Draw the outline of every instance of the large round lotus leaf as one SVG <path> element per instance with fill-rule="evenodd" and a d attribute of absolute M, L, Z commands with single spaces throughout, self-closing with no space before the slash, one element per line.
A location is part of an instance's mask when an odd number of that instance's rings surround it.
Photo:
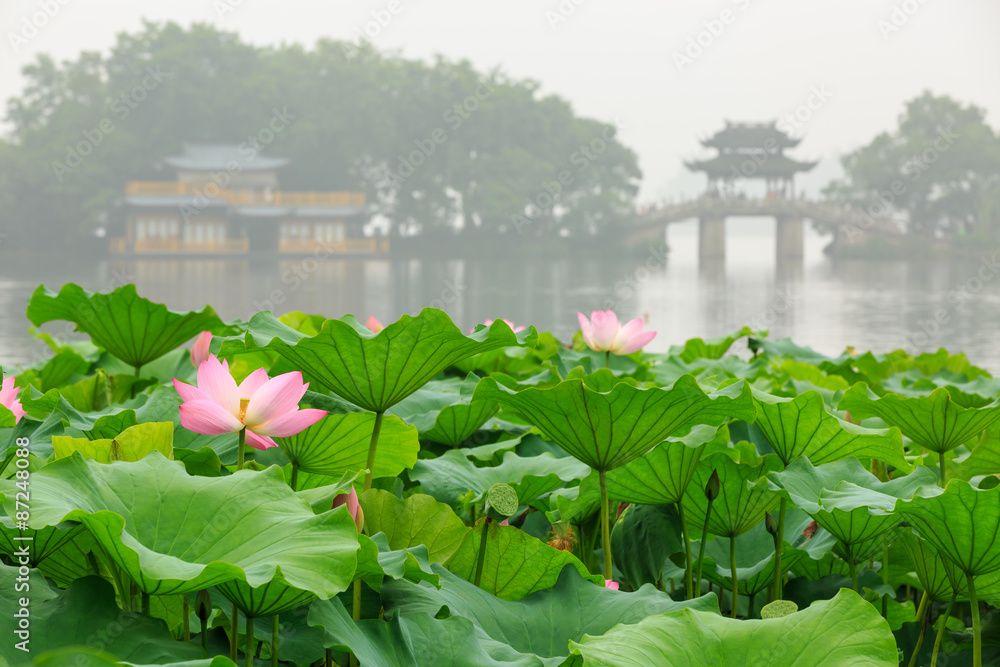
<path fill-rule="evenodd" d="M 516 335 L 504 322 L 497 320 L 491 326 L 467 335 L 456 326 L 444 311 L 425 307 L 417 317 L 405 315 L 376 334 L 359 324 L 352 315 L 340 320 L 326 320 L 316 336 L 307 336 L 280 322 L 268 312 L 259 313 L 250 320 L 248 336 L 256 345 L 272 349 L 301 370 L 305 376 L 355 404 L 372 411 L 384 411 L 413 393 L 453 363 L 478 353 L 503 347 L 533 345 L 537 336 L 534 326 Z"/>
<path fill-rule="evenodd" d="M 936 487 L 928 487 L 922 490 L 921 494 L 900 505 L 899 512 L 916 530 L 919 536 L 927 541 L 943 556 L 955 564 L 962 572 L 976 576 L 1000 570 L 1000 542 L 997 538 L 1000 533 L 1000 486 L 987 490 L 980 490 L 961 480 L 952 480 L 944 490 Z"/>
<path fill-rule="evenodd" d="M 394 414 L 418 429 L 421 439 L 439 443 L 451 447 L 456 447 L 474 433 L 500 409 L 497 402 L 473 398 L 475 387 L 480 378 L 471 373 L 463 380 L 453 378 L 428 382 L 425 386 L 388 410 L 388 414 Z"/>
<path fill-rule="evenodd" d="M 899 429 L 867 429 L 840 419 L 827 411 L 822 395 L 815 391 L 807 391 L 792 398 L 774 396 L 754 390 L 754 398 L 757 409 L 756 424 L 785 465 L 801 457 L 806 457 L 816 465 L 849 457 L 873 458 L 885 461 L 900 469 L 909 470 L 912 466 L 906 461 Z"/>
<path fill-rule="evenodd" d="M 738 383 L 707 395 L 692 376 L 683 376 L 669 389 L 641 389 L 621 381 L 604 391 L 593 390 L 588 382 L 591 378 L 566 380 L 552 387 L 541 389 L 533 387 L 517 391 L 499 385 L 491 377 L 480 381 L 475 395 L 497 400 L 505 407 L 521 415 L 571 455 L 595 469 L 609 471 L 641 456 L 682 428 L 698 424 L 720 425 L 731 419 L 753 419 L 755 414 L 749 388 L 745 383 Z"/>
<path fill-rule="evenodd" d="M 608 494 L 611 498 L 631 503 L 657 505 L 676 503 L 682 498 L 691 480 L 708 443 L 715 442 L 720 429 L 710 426 L 700 425 L 693 428 L 687 436 L 669 439 L 642 456 L 637 458 L 625 465 L 607 473 Z"/>
<path fill-rule="evenodd" d="M 37 567 L 46 576 L 63 585 L 67 585 L 76 579 L 95 573 L 86 555 L 96 546 L 91 535 L 79 524 L 71 523 L 43 528 L 39 530 L 18 530 L 10 517 L 0 515 L 0 552 L 17 562 L 26 555 L 29 567 Z"/>
<path fill-rule="evenodd" d="M 169 461 L 156 452 L 139 461 L 102 464 L 82 458 L 78 452 L 31 475 L 32 504 L 29 528 L 39 529 L 72 520 L 84 524 L 117 565 L 146 593 L 160 595 L 192 592 L 238 578 L 255 588 L 277 579 L 288 585 L 326 599 L 346 589 L 356 568 L 357 530 L 346 508 L 317 514 L 284 483 L 282 472 L 276 466 L 261 472 L 242 471 L 230 476 L 217 478 L 190 477 L 181 463 Z M 7 513 L 14 508 L 13 482 L 5 479 L 0 485 Z"/>
<path fill-rule="evenodd" d="M 135 284 L 128 283 L 108 294 L 93 294 L 70 282 L 56 294 L 42 286 L 38 287 L 32 296 L 27 309 L 27 316 L 36 327 L 53 320 L 65 320 L 75 323 L 76 330 L 89 334 L 94 343 L 119 359 L 133 366 L 141 366 L 158 358 L 206 330 L 219 334 L 232 333 L 211 307 L 207 306 L 201 311 L 180 313 L 169 311 L 166 306 L 154 303 L 137 295 Z"/>
<path fill-rule="evenodd" d="M 768 478 L 775 489 L 795 505 L 810 515 L 823 527 L 845 544 L 851 545 L 872 540 L 900 523 L 902 518 L 897 511 L 899 501 L 911 499 L 921 487 L 934 484 L 937 479 L 933 469 L 921 465 L 908 475 L 897 477 L 887 482 L 882 482 L 864 468 L 857 459 L 851 458 L 815 466 L 805 457 L 796 460 L 783 471 L 768 473 Z"/>
<path fill-rule="evenodd" d="M 669 665 L 673 667 L 703 667 L 710 665 L 733 667 L 751 667 L 761 665 L 805 667 L 896 667 L 898 660 L 896 642 L 888 624 L 874 607 L 851 590 L 843 589 L 832 599 L 816 602 L 806 609 L 778 618 L 763 620 L 735 620 L 713 613 L 688 610 L 648 617 L 634 625 L 620 625 L 602 636 L 587 636 L 572 645 L 574 652 L 583 655 L 585 665 L 599 667 L 647 667 L 651 665 Z"/>
<path fill-rule="evenodd" d="M 965 408 L 956 403 L 947 389 L 943 387 L 936 389 L 928 396 L 904 397 L 893 394 L 888 394 L 880 398 L 862 383 L 857 383 L 846 392 L 838 405 L 839 409 L 849 411 L 854 418 L 878 417 L 888 424 L 897 427 L 918 446 L 934 452 L 946 452 L 970 440 L 1000 418 L 1000 399 L 979 408 Z"/>
<path fill-rule="evenodd" d="M 568 655 L 568 641 L 581 639 L 585 634 L 601 635 L 616 625 L 635 623 L 649 616 L 687 608 L 709 611 L 718 609 L 718 600 L 711 594 L 687 601 L 675 601 L 649 584 L 632 593 L 609 589 L 582 577 L 575 567 L 564 566 L 553 586 L 533 593 L 516 601 L 501 599 L 437 565 L 432 565 L 441 578 L 440 590 L 427 583 L 417 584 L 406 581 L 389 581 L 383 588 L 383 602 L 387 610 L 406 616 L 421 613 L 436 614 L 445 607 L 454 615 L 470 619 L 490 637 L 522 653 L 529 653 L 546 658 Z"/>

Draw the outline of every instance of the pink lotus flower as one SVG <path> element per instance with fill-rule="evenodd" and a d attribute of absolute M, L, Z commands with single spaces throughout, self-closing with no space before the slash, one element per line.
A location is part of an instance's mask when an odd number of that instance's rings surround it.
<path fill-rule="evenodd" d="M 614 581 L 610 579 L 605 579 L 605 587 L 608 589 L 619 590 L 619 583 Z"/>
<path fill-rule="evenodd" d="M 190 355 L 191 361 L 195 368 L 199 368 L 201 363 L 208 359 L 210 346 L 213 336 L 210 331 L 203 331 L 196 339 L 192 347 Z"/>
<path fill-rule="evenodd" d="M 651 341 L 656 335 L 655 331 L 643 331 L 643 322 L 641 318 L 635 318 L 622 326 L 613 311 L 593 311 L 589 320 L 581 313 L 577 313 L 584 340 L 592 350 L 600 352 L 610 352 L 617 355 L 627 355 L 638 351 Z"/>
<path fill-rule="evenodd" d="M 366 321 L 365 326 L 373 332 L 377 333 L 385 328 L 383 324 L 377 319 L 373 316 L 369 316 L 368 320 Z"/>
<path fill-rule="evenodd" d="M 17 397 L 21 389 L 15 386 L 15 377 L 11 376 L 2 378 L 2 388 L 0 388 L 0 404 L 10 410 L 15 417 L 15 425 L 26 413 Z"/>
<path fill-rule="evenodd" d="M 308 383 L 303 384 L 301 373 L 297 371 L 286 373 L 270 379 L 264 369 L 258 369 L 249 375 L 238 385 L 230 373 L 227 360 L 221 362 L 212 354 L 198 368 L 196 387 L 174 379 L 174 385 L 183 402 L 180 408 L 181 425 L 194 432 L 207 435 L 221 435 L 227 433 L 238 433 L 246 428 L 246 444 L 261 450 L 278 445 L 270 437 L 286 437 L 296 434 L 320 420 L 328 412 L 317 409 L 298 409 L 298 404 L 308 387 Z"/>
<path fill-rule="evenodd" d="M 501 320 L 510 327 L 514 333 L 520 332 L 526 329 L 526 326 L 516 326 L 512 321 L 505 319 Z M 487 327 L 491 326 L 495 320 L 491 319 L 486 319 L 483 324 Z M 469 331 L 474 332 L 474 328 Z"/>
<path fill-rule="evenodd" d="M 349 493 L 341 494 L 335 497 L 332 507 L 334 509 L 343 505 L 346 505 L 350 514 L 354 520 L 359 533 L 363 530 L 364 520 L 364 514 L 359 502 L 356 490 L 352 487 Z"/>

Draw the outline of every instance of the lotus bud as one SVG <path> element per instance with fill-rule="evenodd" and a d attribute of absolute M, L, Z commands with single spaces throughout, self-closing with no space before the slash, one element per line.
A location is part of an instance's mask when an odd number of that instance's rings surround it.
<path fill-rule="evenodd" d="M 212 612 L 213 604 L 210 596 L 207 590 L 204 589 L 199 591 L 196 597 L 194 608 L 195 615 L 202 621 L 202 632 L 206 632 L 205 625 Z"/>
<path fill-rule="evenodd" d="M 373 316 L 369 316 L 368 320 L 366 322 L 365 326 L 374 333 L 378 333 L 384 329 L 384 325 L 377 319 Z"/>
<path fill-rule="evenodd" d="M 192 347 L 190 355 L 191 363 L 196 369 L 199 368 L 202 362 L 208 359 L 210 352 L 210 347 L 213 336 L 210 331 L 203 331 L 196 339 Z"/>
<path fill-rule="evenodd" d="M 765 513 L 765 525 L 767 532 L 771 534 L 772 536 L 776 536 L 778 532 L 778 525 L 777 521 L 771 513 Z"/>
<path fill-rule="evenodd" d="M 705 495 L 710 502 L 714 501 L 719 496 L 720 490 L 720 480 L 717 471 L 713 471 L 705 488 Z"/>
<path fill-rule="evenodd" d="M 335 509 L 340 506 L 347 505 L 350 514 L 354 520 L 359 533 L 363 530 L 364 520 L 364 515 L 357 496 L 356 490 L 352 487 L 349 493 L 341 494 L 336 497 L 333 502 L 332 508 Z"/>
<path fill-rule="evenodd" d="M 614 581 L 610 579 L 605 579 L 605 588 L 613 590 L 619 590 L 619 583 Z"/>

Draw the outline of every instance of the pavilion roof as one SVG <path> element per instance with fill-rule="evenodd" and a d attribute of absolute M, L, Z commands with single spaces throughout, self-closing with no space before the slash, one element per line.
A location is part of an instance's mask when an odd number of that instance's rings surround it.
<path fill-rule="evenodd" d="M 726 126 L 708 139 L 701 141 L 702 146 L 721 149 L 732 148 L 758 148 L 763 149 L 767 142 L 773 141 L 775 148 L 780 149 L 788 148 L 797 146 L 801 140 L 790 137 L 787 133 L 777 128 L 776 121 L 761 123 L 734 123 L 726 120 Z"/>
<path fill-rule="evenodd" d="M 246 144 L 186 144 L 182 155 L 164 158 L 161 160 L 164 164 L 177 170 L 194 171 L 233 171 L 237 169 L 242 172 L 268 171 L 278 169 L 289 164 L 290 159 L 266 156 L 258 150 Z"/>

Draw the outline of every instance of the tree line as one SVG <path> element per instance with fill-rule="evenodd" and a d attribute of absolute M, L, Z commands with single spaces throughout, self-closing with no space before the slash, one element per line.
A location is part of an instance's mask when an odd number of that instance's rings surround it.
<path fill-rule="evenodd" d="M 542 93 L 537 81 L 515 79 L 499 70 L 479 71 L 468 62 L 438 58 L 428 63 L 348 42 L 321 40 L 310 49 L 296 44 L 260 48 L 208 25 L 146 24 L 140 32 L 120 34 L 109 53 L 88 52 L 63 63 L 43 55 L 24 68 L 26 84 L 22 93 L 6 102 L 7 137 L 0 139 L 0 201 L 10 235 L 31 245 L 68 241 L 107 225 L 128 180 L 172 180 L 156 166 L 157 158 L 180 153 L 185 142 L 238 144 L 242 148 L 292 160 L 279 174 L 283 191 L 353 190 L 366 192 L 371 212 L 396 235 L 444 231 L 538 235 L 608 233 L 631 220 L 641 175 L 635 153 L 619 141 L 615 125 L 578 116 L 566 99 Z M 282 117 L 281 132 L 269 129 L 274 117 Z"/>

